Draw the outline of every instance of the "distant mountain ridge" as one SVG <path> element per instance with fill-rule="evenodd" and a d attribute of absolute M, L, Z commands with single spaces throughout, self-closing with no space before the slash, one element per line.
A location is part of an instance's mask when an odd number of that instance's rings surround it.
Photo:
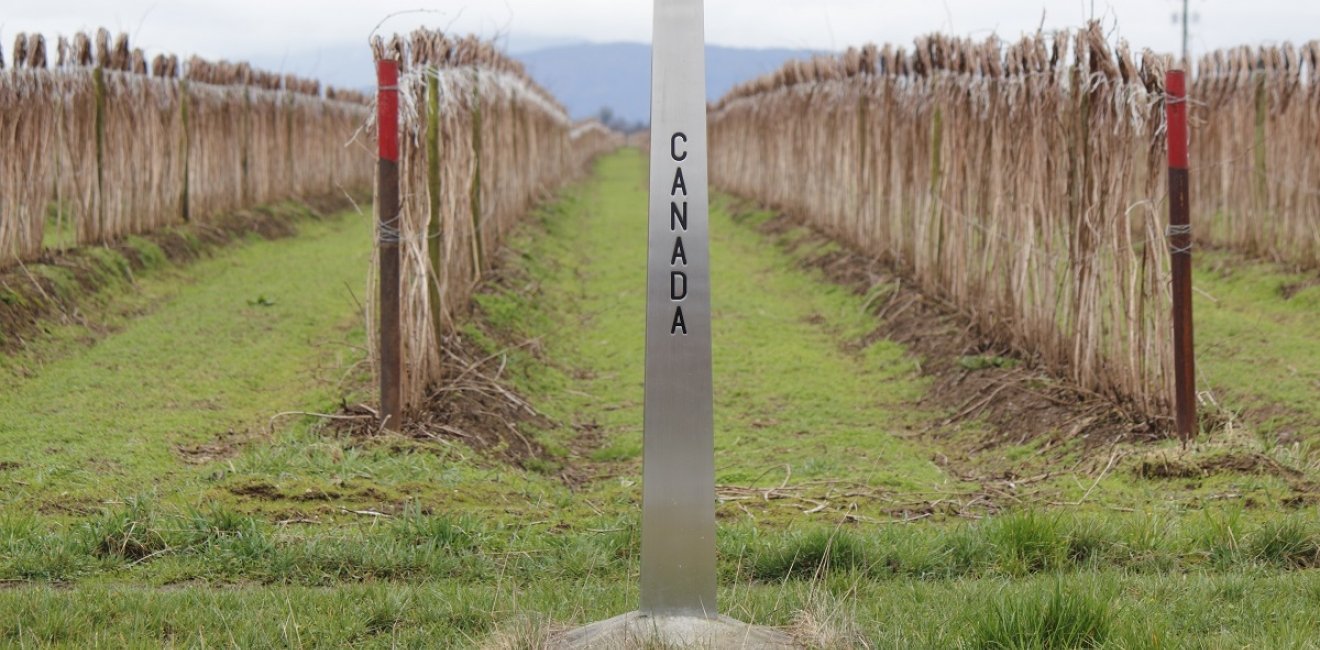
<path fill-rule="evenodd" d="M 530 74 L 564 103 L 574 119 L 581 119 L 597 115 L 604 108 L 609 108 L 618 119 L 633 123 L 648 123 L 650 110 L 650 45 L 638 43 L 583 43 L 536 50 L 513 55 L 526 65 Z M 706 95 L 712 101 L 722 96 L 737 84 L 777 69 L 787 60 L 812 56 L 814 51 L 787 49 L 749 49 L 706 46 L 707 66 Z"/>

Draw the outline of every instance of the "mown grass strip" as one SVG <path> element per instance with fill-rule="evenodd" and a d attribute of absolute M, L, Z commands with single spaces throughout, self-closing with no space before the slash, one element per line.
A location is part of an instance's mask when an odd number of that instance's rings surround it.
<path fill-rule="evenodd" d="M 48 348 L 57 352 L 16 357 L 0 397 L 0 461 L 6 488 L 0 496 L 3 510 L 54 514 L 96 511 L 102 503 L 146 491 L 177 492 L 180 503 L 192 500 L 215 469 L 204 466 L 234 457 L 249 441 L 267 435 L 271 415 L 288 410 L 324 411 L 339 402 L 343 384 L 361 358 L 362 317 L 353 293 L 360 293 L 371 245 L 366 222 L 356 218 L 301 221 L 301 236 L 278 241 L 254 240 L 191 265 L 152 272 L 119 295 L 108 322 L 112 329 L 86 346 L 87 331 L 79 325 L 52 328 Z"/>
<path fill-rule="evenodd" d="M 413 504 L 397 515 L 354 526 L 310 526 L 276 524 L 217 502 L 183 508 L 138 497 L 89 519 L 60 524 L 29 515 L 7 514 L 0 521 L 0 581 L 63 581 L 110 577 L 160 584 L 190 580 L 330 585 L 340 581 L 450 579 L 480 584 L 494 573 L 522 580 L 604 573 L 623 577 L 635 571 L 638 561 L 638 531 L 635 515 L 582 520 L 575 529 L 553 532 L 543 524 L 494 523 L 473 515 L 433 513 Z M 725 584 L 814 580 L 836 575 L 853 575 L 872 580 L 908 580 L 1006 578 L 1083 571 L 1119 570 L 1146 575 L 1247 571 L 1287 571 L 1320 568 L 1320 521 L 1304 514 L 1285 518 L 1251 517 L 1240 510 L 1228 509 L 1184 517 L 1016 512 L 976 522 L 944 526 L 902 525 L 865 529 L 809 525 L 780 531 L 766 530 L 746 523 L 724 526 L 719 531 L 720 573 Z"/>

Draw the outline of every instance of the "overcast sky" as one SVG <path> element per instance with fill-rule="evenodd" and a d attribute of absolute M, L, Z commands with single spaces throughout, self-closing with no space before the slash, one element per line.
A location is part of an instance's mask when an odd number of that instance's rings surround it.
<path fill-rule="evenodd" d="M 217 58 L 299 61 L 289 67 L 306 68 L 309 54 L 363 44 L 374 28 L 383 21 L 382 32 L 405 32 L 421 24 L 488 36 L 504 35 L 507 46 L 516 51 L 570 40 L 605 41 L 650 41 L 651 0 L 251 0 L 0 0 L 0 44 L 7 53 L 17 31 L 40 31 L 51 36 L 99 26 L 129 32 L 134 44 L 154 53 L 163 51 Z M 1183 3 L 1178 0 L 707 0 L 707 40 L 715 45 L 836 49 L 871 41 L 909 44 L 914 36 L 935 31 L 978 37 L 995 32 L 1011 39 L 1042 24 L 1048 29 L 1075 26 L 1094 14 L 1134 45 L 1172 52 L 1179 48 L 1180 29 L 1172 19 Z M 1320 38 L 1320 0 L 1191 0 L 1193 14 L 1200 18 L 1193 26 L 1193 51 L 1232 45 Z M 316 75 L 316 70 L 296 69 L 290 71 Z"/>

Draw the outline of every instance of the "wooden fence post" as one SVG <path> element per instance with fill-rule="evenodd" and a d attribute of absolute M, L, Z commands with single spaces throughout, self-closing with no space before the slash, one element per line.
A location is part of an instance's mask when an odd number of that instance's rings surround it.
<path fill-rule="evenodd" d="M 943 220 L 942 199 L 940 194 L 942 179 L 942 163 L 943 119 L 941 109 L 936 107 L 933 114 L 929 138 L 930 156 L 930 181 L 928 190 L 929 212 L 929 228 L 934 228 L 937 237 L 932 258 L 938 260 L 944 257 L 944 245 L 945 225 Z M 937 277 L 944 279 L 942 270 L 938 270 Z M 930 245 L 927 239 L 926 246 Z"/>
<path fill-rule="evenodd" d="M 239 208 L 245 208 L 250 205 L 249 178 L 249 160 L 251 129 L 251 104 L 250 87 L 244 84 L 243 91 L 244 100 L 240 124 L 242 132 L 240 138 L 240 171 Z"/>
<path fill-rule="evenodd" d="M 379 60 L 377 64 L 378 89 L 377 116 L 379 155 L 377 174 L 377 233 L 379 248 L 380 368 L 381 414 L 383 427 L 397 431 L 402 427 L 402 362 L 401 333 L 399 183 L 398 83 L 399 69 L 397 60 Z"/>
<path fill-rule="evenodd" d="M 105 242 L 106 220 L 106 200 L 104 188 L 105 150 L 105 137 L 106 87 L 104 79 L 104 68 L 100 61 L 92 71 L 94 90 L 94 120 L 96 163 L 96 185 L 95 234 L 86 241 L 79 244 L 91 244 Z"/>
<path fill-rule="evenodd" d="M 427 128 L 426 139 L 428 166 L 427 175 L 429 202 L 428 253 L 434 277 L 428 282 L 433 333 L 438 348 L 442 344 L 444 320 L 441 289 L 442 255 L 442 231 L 440 202 L 441 183 L 439 89 L 438 78 L 435 70 L 427 70 Z"/>
<path fill-rule="evenodd" d="M 1175 361 L 1175 407 L 1177 433 L 1186 442 L 1195 435 L 1197 428 L 1191 277 L 1192 245 L 1190 214 L 1187 113 L 1185 75 L 1182 70 L 1169 70 L 1166 81 L 1166 99 L 1168 158 L 1169 165 L 1168 176 L 1170 201 L 1169 242 L 1171 248 Z"/>
<path fill-rule="evenodd" d="M 485 255 L 482 229 L 483 225 L 482 204 L 482 180 L 483 120 L 480 91 L 480 73 L 474 66 L 473 73 L 472 106 L 472 146 L 474 158 L 474 169 L 471 190 L 471 221 L 473 232 L 474 283 L 479 281 L 482 276 Z"/>
<path fill-rule="evenodd" d="M 1265 219 L 1268 206 L 1268 191 L 1266 161 L 1266 129 L 1268 109 L 1267 74 L 1263 64 L 1259 64 L 1254 74 L 1255 88 L 1254 152 L 1253 187 L 1256 200 L 1256 213 L 1253 218 Z"/>
<path fill-rule="evenodd" d="M 182 220 L 188 223 L 191 219 L 189 185 L 191 142 L 189 131 L 191 118 L 190 114 L 189 85 L 185 78 L 178 81 L 178 90 L 180 98 L 180 110 L 182 130 L 180 141 L 183 163 L 182 186 L 179 200 L 180 204 Z"/>
<path fill-rule="evenodd" d="M 295 136 L 295 113 L 297 109 L 297 99 L 294 92 L 286 86 L 284 91 L 285 125 L 286 172 L 289 185 L 285 188 L 288 196 L 295 196 L 304 192 L 297 174 L 297 166 L 294 148 Z"/>

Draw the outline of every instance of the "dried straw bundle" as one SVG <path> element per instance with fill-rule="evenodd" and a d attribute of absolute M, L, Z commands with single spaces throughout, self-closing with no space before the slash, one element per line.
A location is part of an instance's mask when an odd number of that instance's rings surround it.
<path fill-rule="evenodd" d="M 371 105 L 372 99 L 366 94 L 358 91 L 333 87 L 332 85 L 326 88 L 325 96 L 327 100 L 338 101 L 349 103 L 359 104 L 367 106 Z"/>
<path fill-rule="evenodd" d="M 1006 47 L 994 38 L 981 42 L 937 36 L 917 39 L 914 50 L 870 46 L 838 56 L 791 62 L 778 71 L 734 89 L 711 109 L 712 179 L 724 188 L 801 216 L 850 245 L 887 260 L 911 275 L 923 288 L 956 304 L 981 332 L 1036 358 L 1059 374 L 1143 413 L 1167 415 L 1172 369 L 1167 289 L 1167 257 L 1157 197 L 1162 193 L 1163 58 L 1146 53 L 1138 67 L 1123 44 L 1113 53 L 1096 24 L 1077 34 L 1034 35 Z"/>
<path fill-rule="evenodd" d="M 346 143 L 367 118 L 370 109 L 364 104 L 331 97 L 321 98 L 319 82 L 254 70 L 245 63 L 211 62 L 193 58 L 187 63 L 187 89 L 190 180 L 224 177 L 226 181 L 199 187 L 189 182 L 194 214 L 209 215 L 227 212 L 242 206 L 311 193 L 322 193 L 366 185 L 371 174 L 371 156 L 361 148 L 347 147 Z"/>
<path fill-rule="evenodd" d="M 183 194 L 184 161 L 177 143 L 183 126 L 179 108 L 179 87 L 171 80 L 149 77 L 137 73 L 106 69 L 101 71 L 98 95 L 93 101 L 102 103 L 100 171 L 100 209 L 97 218 L 84 221 L 82 243 L 109 241 L 128 234 L 144 233 L 178 223 L 183 212 L 180 202 Z"/>
<path fill-rule="evenodd" d="M 41 253 L 47 205 L 55 180 L 55 169 L 46 147 L 56 141 L 59 128 L 56 116 L 45 104 L 57 91 L 55 80 L 44 70 L 27 68 L 26 49 L 16 45 L 13 51 L 12 68 L 0 73 L 0 206 L 0 268 L 14 260 L 35 258 Z"/>
<path fill-rule="evenodd" d="M 528 76 L 520 64 L 504 56 L 491 44 L 472 37 L 455 39 L 436 31 L 418 30 L 407 36 L 373 41 L 374 58 L 399 60 L 402 70 L 399 86 L 401 133 L 400 141 L 401 231 L 405 405 L 416 406 L 439 375 L 442 358 L 441 341 L 466 311 L 472 291 L 492 262 L 493 254 L 515 223 L 541 198 L 578 174 L 587 160 L 616 143 L 609 136 L 588 128 L 573 139 L 572 125 L 562 105 Z M 374 329 L 376 318 L 367 318 Z"/>
<path fill-rule="evenodd" d="M 251 90 L 196 81 L 190 78 L 184 82 L 180 110 L 187 113 L 183 145 L 187 160 L 188 218 L 201 221 L 233 210 L 244 205 L 246 196 L 245 166 L 248 143 L 246 110 L 250 102 Z M 188 70 L 196 62 L 189 61 Z"/>
<path fill-rule="evenodd" d="M 13 69 L 0 73 L 0 129 L 6 154 L 0 165 L 0 266 L 41 255 L 48 219 L 77 231 L 77 244 L 99 243 L 191 219 L 202 219 L 262 202 L 367 185 L 371 175 L 371 156 L 363 149 L 344 145 L 366 120 L 369 110 L 360 97 L 321 98 L 317 82 L 263 72 L 244 64 L 191 60 L 182 80 L 178 57 L 160 55 L 149 61 L 140 49 L 131 48 L 126 34 L 115 38 L 102 28 L 94 37 L 84 33 L 58 40 L 55 69 L 47 69 L 47 47 L 41 35 L 18 35 L 13 52 Z"/>
<path fill-rule="evenodd" d="M 1190 110 L 1194 126 L 1191 167 L 1197 215 L 1209 220 L 1208 227 L 1196 230 L 1200 241 L 1232 247 L 1248 253 L 1301 268 L 1320 269 L 1320 42 L 1313 41 L 1299 48 L 1289 44 L 1254 49 L 1245 47 L 1209 53 L 1199 61 Z"/>

